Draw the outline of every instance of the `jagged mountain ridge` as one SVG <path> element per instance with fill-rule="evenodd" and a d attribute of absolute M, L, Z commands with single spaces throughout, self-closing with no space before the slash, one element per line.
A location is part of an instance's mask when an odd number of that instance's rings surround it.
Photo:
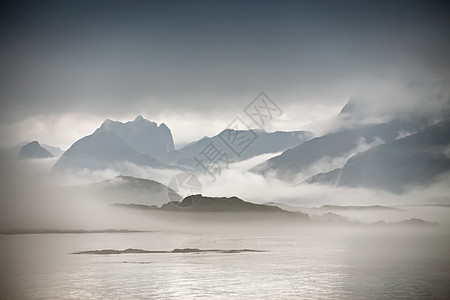
<path fill-rule="evenodd" d="M 107 119 L 103 123 L 96 131 L 101 132 L 111 132 L 124 141 L 128 145 L 132 147 L 141 153 L 149 154 L 154 156 L 169 152 L 174 150 L 174 143 L 171 131 L 163 122 L 159 126 L 154 122 L 145 119 L 140 115 L 133 121 L 124 123 Z"/>
<path fill-rule="evenodd" d="M 241 130 L 225 129 L 217 135 L 212 137 L 205 137 L 195 142 L 189 144 L 181 149 L 167 153 L 158 157 L 167 163 L 185 166 L 194 168 L 196 164 L 194 157 L 199 156 L 202 151 L 211 143 L 227 156 L 229 162 L 235 162 L 245 160 L 261 154 L 280 152 L 298 145 L 312 137 L 312 133 L 305 131 L 300 131 L 284 132 L 280 131 L 274 132 L 267 132 L 260 130 Z M 253 140 L 245 149 L 241 148 L 237 151 L 233 151 L 233 144 L 226 139 L 231 136 L 240 136 L 244 136 L 243 140 L 248 138 Z M 231 137 L 230 141 L 234 141 Z"/>
<path fill-rule="evenodd" d="M 92 171 L 110 169 L 122 174 L 133 175 L 133 167 L 129 163 L 139 166 L 160 169 L 176 169 L 176 167 L 164 163 L 157 159 L 154 155 L 161 154 L 174 149 L 173 137 L 169 128 L 163 123 L 158 126 L 156 123 L 148 121 L 139 115 L 134 121 L 124 123 L 107 119 L 92 134 L 82 138 L 75 142 L 58 160 L 52 170 L 53 174 L 84 170 Z"/>
<path fill-rule="evenodd" d="M 53 173 L 69 172 L 75 170 L 102 170 L 107 169 L 118 170 L 121 174 L 121 168 L 124 163 L 130 163 L 138 165 L 160 169 L 165 168 L 170 169 L 175 167 L 164 164 L 149 154 L 144 154 L 140 153 L 135 149 L 128 145 L 113 133 L 108 131 L 97 131 L 92 134 L 81 139 L 74 143 L 58 160 L 53 168 Z"/>

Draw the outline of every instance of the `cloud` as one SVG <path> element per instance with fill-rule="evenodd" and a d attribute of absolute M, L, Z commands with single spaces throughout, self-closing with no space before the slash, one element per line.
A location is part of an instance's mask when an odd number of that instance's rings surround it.
<path fill-rule="evenodd" d="M 437 75 L 430 73 L 417 71 L 417 73 L 407 74 L 400 72 L 391 72 L 383 75 L 375 77 L 371 80 L 360 85 L 349 101 L 351 109 L 341 113 L 328 119 L 313 123 L 306 127 L 311 129 L 316 134 L 321 135 L 346 129 L 353 129 L 361 125 L 374 124 L 381 124 L 398 117 L 406 119 L 414 117 L 427 119 L 431 122 L 450 117 L 450 73 Z"/>
<path fill-rule="evenodd" d="M 326 6 L 313 2 L 290 2 L 280 6 L 273 2 L 204 2 L 168 4 L 148 2 L 125 6 L 119 2 L 109 3 L 109 9 L 105 10 L 98 4 L 89 2 L 59 3 L 45 1 L 37 5 L 26 3 L 26 10 L 19 4 L 11 4 L 2 11 L 3 28 L 0 33 L 5 46 L 0 49 L 2 108 L 0 112 L 0 123 L 19 122 L 36 115 L 56 115 L 72 113 L 100 115 L 115 115 L 119 119 L 129 115 L 145 114 L 155 117 L 164 111 L 173 111 L 177 114 L 202 112 L 201 118 L 227 111 L 241 111 L 243 103 L 249 102 L 263 89 L 279 103 L 280 107 L 288 109 L 300 103 L 307 107 L 343 104 L 361 86 L 368 84 L 389 69 L 403 74 L 422 73 L 441 74 L 448 70 L 448 19 L 441 4 L 426 4 L 419 1 L 405 3 L 354 3 Z M 303 109 L 298 112 L 290 111 L 291 118 L 312 122 Z"/>
<path fill-rule="evenodd" d="M 145 217 L 116 215 L 105 209 L 105 205 L 92 196 L 65 193 L 60 184 L 78 184 L 87 181 L 77 181 L 72 177 L 55 179 L 47 176 L 56 159 L 35 160 L 7 162 L 3 161 L 0 167 L 0 191 L 0 229 L 18 228 L 61 229 L 102 229 L 120 226 L 116 228 L 155 228 L 160 225 Z M 318 207 L 324 205 L 383 205 L 399 207 L 406 210 L 399 214 L 385 215 L 376 215 L 352 214 L 353 218 L 376 221 L 374 218 L 389 220 L 401 220 L 412 217 L 420 217 L 430 221 L 436 221 L 448 224 L 448 213 L 432 207 L 421 209 L 409 206 L 438 203 L 448 204 L 450 191 L 448 184 L 450 173 L 443 175 L 430 186 L 414 186 L 406 188 L 407 192 L 401 195 L 363 188 L 351 188 L 312 184 L 293 185 L 273 178 L 250 173 L 245 170 L 248 164 L 253 163 L 255 158 L 246 162 L 238 163 L 223 172 L 213 183 L 208 176 L 198 175 L 202 185 L 202 194 L 209 196 L 227 197 L 236 196 L 247 201 L 258 203 L 275 202 L 304 207 Z M 136 176 L 151 179 L 166 184 L 179 172 L 172 170 L 155 170 L 147 168 L 141 168 L 132 164 L 124 164 L 121 168 L 126 168 Z M 109 170 L 80 174 L 84 180 L 90 178 L 99 181 L 112 178 L 117 174 Z M 263 155 L 257 159 L 264 159 Z"/>
<path fill-rule="evenodd" d="M 421 186 L 409 187 L 406 193 L 399 195 L 379 190 L 375 190 L 363 188 L 356 188 L 338 187 L 326 185 L 312 184 L 307 184 L 295 185 L 269 177 L 264 177 L 260 175 L 235 169 L 230 169 L 223 172 L 221 176 L 217 178 L 216 182 L 211 182 L 210 178 L 201 176 L 200 179 L 204 186 L 203 188 L 204 194 L 211 196 L 237 196 L 245 200 L 260 203 L 271 202 L 273 201 L 293 205 L 315 207 L 327 204 L 332 205 L 405 205 L 433 203 L 447 203 L 449 190 L 448 183 L 448 178 L 450 174 L 443 176 L 433 184 L 429 186 Z"/>
<path fill-rule="evenodd" d="M 37 139 L 41 144 L 47 144 L 60 147 L 66 151 L 76 140 L 92 133 L 100 126 L 104 119 L 98 116 L 87 114 L 70 113 L 58 115 L 53 114 L 43 115 L 36 115 L 19 122 L 9 124 L 9 123 L 0 124 L 0 146 L 5 147 L 15 146 L 23 142 L 29 142 Z"/>

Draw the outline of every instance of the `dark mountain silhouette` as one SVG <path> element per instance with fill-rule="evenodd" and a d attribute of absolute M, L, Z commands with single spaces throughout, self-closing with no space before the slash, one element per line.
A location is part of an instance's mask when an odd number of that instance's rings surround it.
<path fill-rule="evenodd" d="M 192 211 L 220 211 L 224 212 L 237 211 L 260 211 L 281 212 L 282 210 L 276 207 L 272 207 L 264 205 L 247 202 L 242 200 L 237 197 L 232 197 L 228 198 L 224 197 L 207 197 L 200 195 L 194 195 L 184 198 L 179 204 L 175 206 L 172 204 L 166 204 L 161 208 L 171 210 L 180 208 L 184 209 L 188 209 Z"/>
<path fill-rule="evenodd" d="M 281 225 L 284 221 L 291 222 L 301 222 L 309 220 L 309 215 L 299 212 L 289 212 L 277 207 L 253 203 L 245 201 L 236 197 L 207 197 L 199 194 L 186 197 L 180 202 L 175 201 L 166 204 L 159 208 L 155 206 L 128 204 L 114 204 L 113 208 L 124 210 L 126 209 L 141 213 L 149 217 L 158 218 L 165 220 L 171 220 L 175 223 L 185 224 L 190 227 L 193 223 L 198 224 L 217 224 L 227 224 L 231 225 L 235 224 L 260 224 L 260 222 L 271 222 L 275 225 Z"/>
<path fill-rule="evenodd" d="M 278 207 L 247 202 L 237 197 L 208 197 L 201 195 L 193 195 L 185 198 L 179 203 L 175 204 L 171 203 L 166 204 L 160 209 L 167 210 L 177 210 L 199 212 L 251 212 L 288 213 L 288 212 Z M 303 217 L 308 218 L 307 214 L 298 213 Z"/>

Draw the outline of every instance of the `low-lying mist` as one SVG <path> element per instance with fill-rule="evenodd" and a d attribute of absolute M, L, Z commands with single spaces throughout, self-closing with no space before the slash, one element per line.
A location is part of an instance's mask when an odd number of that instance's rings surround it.
<path fill-rule="evenodd" d="M 288 229 L 305 227 L 305 223 L 286 222 L 282 219 L 252 214 L 202 213 L 141 211 L 137 209 L 119 209 L 111 204 L 101 192 L 82 193 L 73 188 L 88 182 L 99 182 L 120 175 L 117 171 L 108 170 L 93 172 L 84 171 L 77 176 L 53 177 L 48 175 L 56 159 L 44 159 L 46 160 L 2 161 L 1 190 L 0 230 L 25 230 L 29 229 L 52 230 L 73 230 L 82 229 L 86 230 L 115 229 L 144 230 L 205 230 L 206 223 L 208 230 L 239 230 L 246 226 L 266 230 L 270 228 Z M 393 223 L 414 218 L 450 226 L 449 175 L 442 176 L 434 185 L 409 187 L 404 194 L 392 194 L 384 191 L 361 188 L 350 188 L 313 184 L 295 184 L 279 180 L 269 176 L 265 177 L 247 171 L 249 167 L 276 154 L 266 154 L 249 160 L 233 164 L 213 180 L 209 175 L 199 175 L 202 186 L 202 194 L 211 197 L 227 197 L 236 196 L 245 201 L 262 204 L 272 202 L 288 206 L 282 209 L 307 213 L 311 217 L 333 213 L 359 225 L 380 222 Z M 166 185 L 177 172 L 173 170 L 158 170 L 127 164 L 128 175 L 155 180 Z M 386 206 L 386 209 L 371 208 L 357 209 L 348 206 L 375 206 Z M 343 208 L 321 208 L 325 205 L 332 206 L 347 206 Z M 133 203 L 132 199 L 127 199 L 126 203 Z M 148 205 L 154 205 L 150 200 Z"/>

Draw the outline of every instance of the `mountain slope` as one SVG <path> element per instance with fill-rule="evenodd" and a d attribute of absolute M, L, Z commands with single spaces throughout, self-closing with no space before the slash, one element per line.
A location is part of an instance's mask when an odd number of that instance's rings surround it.
<path fill-rule="evenodd" d="M 152 206 L 152 205 L 161 206 L 171 201 L 168 197 L 168 192 L 171 191 L 171 196 L 180 199 L 181 201 L 182 197 L 165 185 L 153 180 L 139 178 L 135 178 L 130 176 L 123 176 L 121 175 L 109 180 L 97 183 L 80 185 L 81 186 L 69 187 L 84 197 L 91 197 L 97 200 L 99 199 L 110 204 L 132 204 Z"/>
<path fill-rule="evenodd" d="M 374 125 L 365 125 L 355 129 L 346 130 L 311 139 L 294 148 L 287 150 L 280 155 L 272 158 L 252 168 L 251 171 L 262 174 L 275 173 L 277 177 L 286 180 L 292 180 L 298 173 L 306 171 L 322 159 L 337 159 L 341 158 L 344 162 L 350 156 L 369 147 L 384 142 L 394 141 L 402 131 L 411 132 L 419 130 L 424 125 L 414 120 L 394 120 L 387 123 Z"/>
<path fill-rule="evenodd" d="M 450 170 L 450 159 L 447 152 L 450 146 L 450 120 L 446 120 L 426 128 L 415 134 L 389 142 L 371 149 L 365 152 L 360 153 L 349 159 L 342 169 L 337 169 L 327 173 L 318 175 L 308 179 L 308 182 L 333 183 L 342 186 L 357 187 L 359 186 L 384 189 L 394 192 L 402 192 L 405 185 L 414 184 L 426 184 L 431 182 L 438 176 Z"/>
<path fill-rule="evenodd" d="M 129 162 L 143 166 L 155 168 L 173 168 L 164 164 L 148 154 L 142 154 L 127 144 L 113 133 L 106 131 L 97 131 L 92 134 L 77 141 L 61 156 L 53 168 L 53 172 L 60 172 L 74 170 L 81 170 L 85 169 L 92 170 L 115 169 L 120 168 L 120 163 Z"/>
<path fill-rule="evenodd" d="M 68 172 L 76 170 L 90 170 L 88 171 L 111 169 L 121 174 L 134 175 L 133 166 L 126 163 L 131 163 L 139 166 L 160 169 L 175 169 L 175 167 L 161 162 L 150 153 L 161 154 L 173 150 L 173 141 L 171 132 L 166 125 L 162 124 L 160 126 L 143 118 L 142 116 L 138 116 L 134 121 L 123 123 L 109 120 L 105 120 L 99 128 L 94 133 L 75 142 L 59 159 L 53 168 L 53 174 L 58 173 Z"/>

